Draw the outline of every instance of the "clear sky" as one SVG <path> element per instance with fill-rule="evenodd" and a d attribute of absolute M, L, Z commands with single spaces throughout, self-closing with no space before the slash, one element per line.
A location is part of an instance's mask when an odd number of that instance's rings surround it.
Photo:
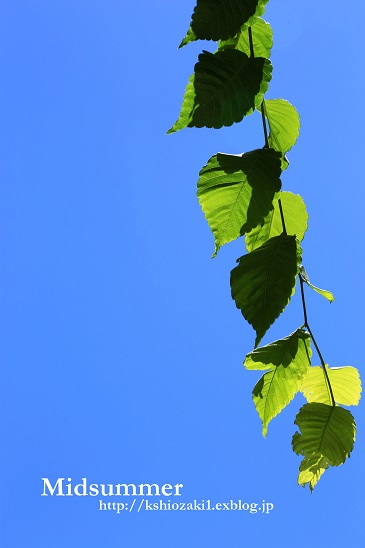
<path fill-rule="evenodd" d="M 229 273 L 245 250 L 242 239 L 226 245 L 212 261 L 213 238 L 195 197 L 198 171 L 215 152 L 240 153 L 264 146 L 259 114 L 233 127 L 220 130 L 190 129 L 165 136 L 178 115 L 187 80 L 202 48 L 214 51 L 214 43 L 198 43 L 176 50 L 189 25 L 194 2 L 99 0 L 2 0 L 0 7 L 0 109 L 1 113 L 0 270 L 2 448 L 1 453 L 1 545 L 5 548 L 146 548 L 198 548 L 359 546 L 363 540 L 365 429 L 363 405 L 353 410 L 359 428 L 353 456 L 341 467 L 327 471 L 312 494 L 296 484 L 300 459 L 291 451 L 294 418 L 304 400 L 299 397 L 270 424 L 267 439 L 262 438 L 260 422 L 250 397 L 258 375 L 242 368 L 243 356 L 253 348 L 254 332 L 241 316 L 230 296 Z M 298 108 L 302 124 L 300 139 L 289 154 L 290 166 L 282 177 L 283 188 L 303 195 L 311 218 L 303 245 L 305 266 L 312 282 L 333 292 L 337 300 L 332 304 L 307 291 L 308 318 L 325 358 L 332 366 L 355 365 L 365 378 L 363 344 L 364 276 L 363 213 L 364 198 L 363 155 L 363 2 L 307 1 L 270 0 L 265 17 L 274 27 L 273 76 L 267 98 L 286 98 Z M 90 483 L 183 483 L 182 500 L 270 502 L 276 507 L 269 515 L 249 512 L 159 511 L 125 512 L 99 511 L 99 497 L 41 497 L 43 478 L 70 477 L 76 484 L 85 476 Z M 299 294 L 262 342 L 266 343 L 287 335 L 303 323 Z"/>

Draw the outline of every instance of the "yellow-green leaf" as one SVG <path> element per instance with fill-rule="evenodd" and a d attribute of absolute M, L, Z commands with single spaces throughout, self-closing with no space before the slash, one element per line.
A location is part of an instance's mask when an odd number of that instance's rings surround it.
<path fill-rule="evenodd" d="M 301 277 L 305 283 L 315 291 L 324 297 L 331 303 L 335 300 L 334 296 L 331 292 L 327 290 L 321 289 L 311 284 L 307 273 L 304 268 L 302 264 L 300 268 L 300 273 Z"/>
<path fill-rule="evenodd" d="M 271 49 L 273 44 L 273 33 L 270 25 L 260 17 L 253 17 L 248 24 L 243 25 L 238 33 L 232 38 L 219 42 L 219 50 L 230 49 L 237 49 L 245 53 L 249 56 L 251 55 L 250 43 L 249 38 L 248 28 L 251 28 L 254 56 L 257 57 L 270 58 Z"/>
<path fill-rule="evenodd" d="M 329 465 L 324 457 L 320 454 L 316 454 L 308 457 L 304 457 L 300 465 L 299 469 L 298 484 L 303 486 L 304 488 L 307 483 L 312 491 L 318 482 L 323 473 L 328 469 Z"/>
<path fill-rule="evenodd" d="M 258 413 L 262 421 L 264 437 L 266 435 L 269 422 L 283 410 L 290 402 L 299 390 L 303 379 L 307 373 L 310 363 L 310 335 L 301 329 L 299 329 L 289 336 L 264 347 L 256 349 L 246 357 L 245 366 L 249 369 L 265 369 L 271 367 L 269 371 L 262 376 L 253 389 L 253 400 Z"/>
<path fill-rule="evenodd" d="M 249 231 L 261 221 L 273 207 L 272 203 L 276 193 L 280 190 L 281 184 L 280 154 L 272 149 L 260 149 L 240 155 L 219 154 L 212 157 L 200 172 L 197 195 L 201 206 L 215 239 L 215 256 L 221 246 L 237 238 L 243 233 Z"/>
<path fill-rule="evenodd" d="M 334 368 L 325 367 L 328 374 L 334 397 L 337 404 L 349 406 L 358 404 L 360 400 L 362 387 L 359 373 L 356 368 L 349 366 Z M 304 396 L 308 402 L 317 402 L 330 404 L 331 400 L 327 383 L 322 367 L 316 366 L 309 369 L 307 375 L 304 379 L 300 390 L 302 391 Z"/>
<path fill-rule="evenodd" d="M 281 191 L 276 197 L 273 208 L 263 220 L 262 222 L 246 234 L 245 241 L 247 250 L 250 252 L 259 247 L 272 237 L 280 235 L 283 231 L 282 222 L 278 203 L 278 199 L 280 198 L 284 212 L 287 234 L 292 235 L 296 235 L 299 241 L 302 241 L 308 225 L 308 216 L 304 202 L 301 196 L 290 193 L 292 192 Z"/>
<path fill-rule="evenodd" d="M 295 143 L 299 135 L 300 123 L 299 114 L 293 105 L 284 99 L 271 99 L 269 100 L 265 100 L 264 105 L 265 114 L 268 120 L 270 129 L 269 140 L 269 146 L 283 153 L 283 155 L 291 149 Z"/>

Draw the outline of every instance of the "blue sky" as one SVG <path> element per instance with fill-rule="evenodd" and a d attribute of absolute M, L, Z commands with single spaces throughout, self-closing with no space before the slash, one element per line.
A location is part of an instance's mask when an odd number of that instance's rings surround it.
<path fill-rule="evenodd" d="M 3 548 L 78 547 L 190 547 L 292 546 L 356 546 L 364 539 L 363 525 L 364 406 L 354 409 L 359 435 L 350 461 L 325 473 L 312 495 L 296 484 L 299 459 L 291 450 L 294 418 L 303 400 L 299 397 L 272 422 L 265 440 L 250 395 L 258 376 L 242 368 L 243 357 L 253 347 L 254 333 L 230 299 L 229 272 L 244 251 L 242 239 L 224 247 L 212 261 L 213 239 L 195 196 L 198 171 L 215 152 L 239 153 L 263 146 L 260 117 L 255 114 L 240 124 L 219 131 L 187 129 L 173 135 L 164 134 L 177 118 L 187 80 L 202 48 L 214 50 L 213 43 L 195 44 L 176 50 L 188 27 L 194 2 L 126 2 L 110 0 L 3 0 L 0 7 L 1 97 L 0 285 L 2 386 L 1 539 Z M 270 0 L 265 17 L 274 28 L 273 77 L 267 97 L 288 99 L 300 111 L 302 126 L 300 138 L 289 155 L 290 167 L 282 177 L 283 188 L 303 195 L 310 215 L 309 228 L 303 243 L 304 263 L 313 283 L 334 292 L 336 300 L 331 306 L 318 295 L 307 292 L 308 318 L 326 360 L 331 366 L 352 365 L 363 371 L 363 212 L 364 194 L 362 137 L 363 117 L 362 1 L 354 0 L 349 16 L 340 2 L 294 2 Z M 71 477 L 76 484 L 84 476 L 92 483 L 183 483 L 183 500 L 271 502 L 276 506 L 268 516 L 243 512 L 148 512 L 120 514 L 98 511 L 98 501 L 90 497 L 41 497 L 43 478 Z M 264 339 L 265 343 L 287 335 L 303 323 L 299 294 Z"/>

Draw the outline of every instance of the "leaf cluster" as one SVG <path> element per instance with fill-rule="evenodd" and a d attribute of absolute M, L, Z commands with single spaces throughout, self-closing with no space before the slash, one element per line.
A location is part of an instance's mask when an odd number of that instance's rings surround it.
<path fill-rule="evenodd" d="M 301 392 L 307 400 L 294 421 L 299 430 L 294 434 L 292 444 L 295 453 L 303 456 L 299 471 L 298 483 L 313 488 L 328 467 L 341 465 L 352 452 L 356 431 L 355 422 L 350 411 L 340 406 L 358 405 L 361 392 L 359 372 L 353 367 L 330 368 L 325 364 L 308 322 L 304 292 L 304 283 L 331 302 L 335 299 L 331 292 L 318 288 L 311 283 L 303 265 L 301 244 L 308 226 L 308 214 L 302 197 L 282 189 L 281 174 L 289 165 L 287 154 L 295 144 L 300 131 L 300 117 L 294 106 L 285 99 L 266 98 L 272 75 L 270 56 L 273 43 L 272 28 L 262 17 L 268 0 L 197 0 L 188 31 L 180 47 L 197 40 L 211 40 L 217 42 L 217 50 L 213 53 L 204 50 L 199 56 L 186 88 L 179 117 L 168 133 L 194 127 L 219 128 L 237 123 L 254 113 L 261 118 L 264 136 L 263 148 L 244 152 L 238 155 L 218 153 L 210 158 L 198 174 L 197 197 L 215 240 L 214 258 L 223 245 L 244 236 L 247 253 L 238 259 L 230 278 L 232 298 L 243 316 L 256 332 L 255 345 L 244 361 L 245 369 L 266 371 L 253 387 L 252 398 L 262 423 L 262 435 L 266 436 L 269 423 Z M 288 304 L 295 290 L 299 278 L 305 323 L 289 335 L 266 346 L 259 346 L 263 337 Z M 312 366 L 312 343 L 317 351 L 322 366 Z"/>

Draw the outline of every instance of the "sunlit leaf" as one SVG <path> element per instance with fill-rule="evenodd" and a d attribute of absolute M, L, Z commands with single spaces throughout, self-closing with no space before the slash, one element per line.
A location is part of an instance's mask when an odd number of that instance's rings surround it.
<path fill-rule="evenodd" d="M 257 346 L 269 327 L 281 313 L 289 301 L 293 291 L 301 259 L 301 249 L 294 236 L 287 236 L 282 234 L 271 239 L 250 253 L 238 259 L 238 266 L 231 271 L 231 286 L 232 296 L 237 306 L 248 322 L 252 325 L 256 332 L 255 346 Z"/>
<path fill-rule="evenodd" d="M 304 202 L 301 196 L 282 191 L 277 196 L 274 202 L 274 207 L 262 221 L 246 235 L 245 241 L 247 250 L 250 252 L 259 247 L 268 240 L 273 237 L 279 235 L 283 232 L 282 222 L 278 203 L 278 199 L 281 199 L 282 206 L 284 213 L 286 230 L 289 235 L 296 235 L 299 241 L 302 240 L 307 229 L 308 223 L 308 216 Z"/>
<path fill-rule="evenodd" d="M 230 49 L 237 49 L 249 56 L 251 55 L 250 43 L 249 38 L 248 28 L 251 27 L 254 56 L 257 57 L 270 58 L 271 49 L 273 44 L 273 33 L 270 25 L 261 18 L 259 17 L 252 17 L 249 24 L 243 25 L 238 33 L 232 38 L 225 40 L 219 41 L 219 50 Z"/>
<path fill-rule="evenodd" d="M 267 370 L 280 366 L 287 367 L 292 363 L 294 359 L 301 362 L 306 369 L 310 364 L 311 351 L 310 348 L 310 335 L 300 327 L 288 336 L 261 347 L 255 349 L 246 356 L 244 363 L 245 368 L 249 370 Z"/>
<path fill-rule="evenodd" d="M 192 16 L 191 24 L 186 36 L 182 41 L 179 47 L 182 47 L 187 44 L 198 39 L 218 41 L 233 37 L 239 30 L 244 23 L 248 22 L 251 17 L 255 15 L 262 15 L 268 0 L 198 0 Z"/>
<path fill-rule="evenodd" d="M 335 401 L 338 404 L 349 406 L 354 405 L 358 405 L 361 395 L 361 382 L 358 370 L 354 367 L 348 366 L 336 368 L 330 368 L 326 365 L 326 370 L 328 374 Z M 309 369 L 307 375 L 304 379 L 301 388 L 304 396 L 308 402 L 317 402 L 330 404 L 331 400 L 325 375 L 322 367 L 316 366 Z"/>
<path fill-rule="evenodd" d="M 344 462 L 353 449 L 355 439 L 356 429 L 354 418 L 350 412 L 341 407 L 328 405 L 321 403 L 308 403 L 300 409 L 295 421 L 301 432 L 295 432 L 292 442 L 294 452 L 305 457 L 301 465 L 298 481 L 304 486 L 308 482 L 312 489 L 328 465 L 338 466 Z"/>
<path fill-rule="evenodd" d="M 310 335 L 301 329 L 299 329 L 287 337 L 261 348 L 257 348 L 246 357 L 245 366 L 249 369 L 265 369 L 270 368 L 270 370 L 262 376 L 253 389 L 253 400 L 263 425 L 263 435 L 266 436 L 268 424 L 291 401 L 299 390 L 310 365 Z"/>
<path fill-rule="evenodd" d="M 280 191 L 281 183 L 280 154 L 270 149 L 260 149 L 241 155 L 233 155 L 219 154 L 211 158 L 208 163 L 200 172 L 197 195 L 206 218 L 215 238 L 215 255 L 222 245 L 235 239 L 258 224 L 273 207 L 272 203 L 276 192 Z"/>
<path fill-rule="evenodd" d="M 315 291 L 327 299 L 330 303 L 334 301 L 335 300 L 334 296 L 330 291 L 321 289 L 317 287 L 310 283 L 309 278 L 307 273 L 302 265 L 300 269 L 300 273 L 302 278 L 304 282 L 308 285 Z"/>
<path fill-rule="evenodd" d="M 261 58 L 250 58 L 243 52 L 233 49 L 218 51 L 214 54 L 205 51 L 199 55 L 199 61 L 195 66 L 195 72 L 190 78 L 184 97 L 180 115 L 177 121 L 167 133 L 172 133 L 187 127 L 203 127 L 218 128 L 231 125 L 242 120 L 244 116 L 251 114 L 255 108 L 261 104 L 263 96 L 266 92 L 271 78 L 272 65 L 268 60 Z"/>
<path fill-rule="evenodd" d="M 307 483 L 312 491 L 318 482 L 323 473 L 328 469 L 329 465 L 324 457 L 320 454 L 316 454 L 308 457 L 304 457 L 300 465 L 299 469 L 298 484 L 303 486 L 304 488 Z"/>
<path fill-rule="evenodd" d="M 330 302 L 333 302 L 335 298 L 334 297 L 334 296 L 330 291 L 321 289 L 307 282 L 310 287 L 315 291 L 324 297 Z"/>
<path fill-rule="evenodd" d="M 284 154 L 292 148 L 298 138 L 300 126 L 300 122 L 299 115 L 294 106 L 284 99 L 270 99 L 265 101 L 264 106 L 265 114 L 268 120 L 270 128 L 269 141 L 269 146 L 279 151 Z"/>

